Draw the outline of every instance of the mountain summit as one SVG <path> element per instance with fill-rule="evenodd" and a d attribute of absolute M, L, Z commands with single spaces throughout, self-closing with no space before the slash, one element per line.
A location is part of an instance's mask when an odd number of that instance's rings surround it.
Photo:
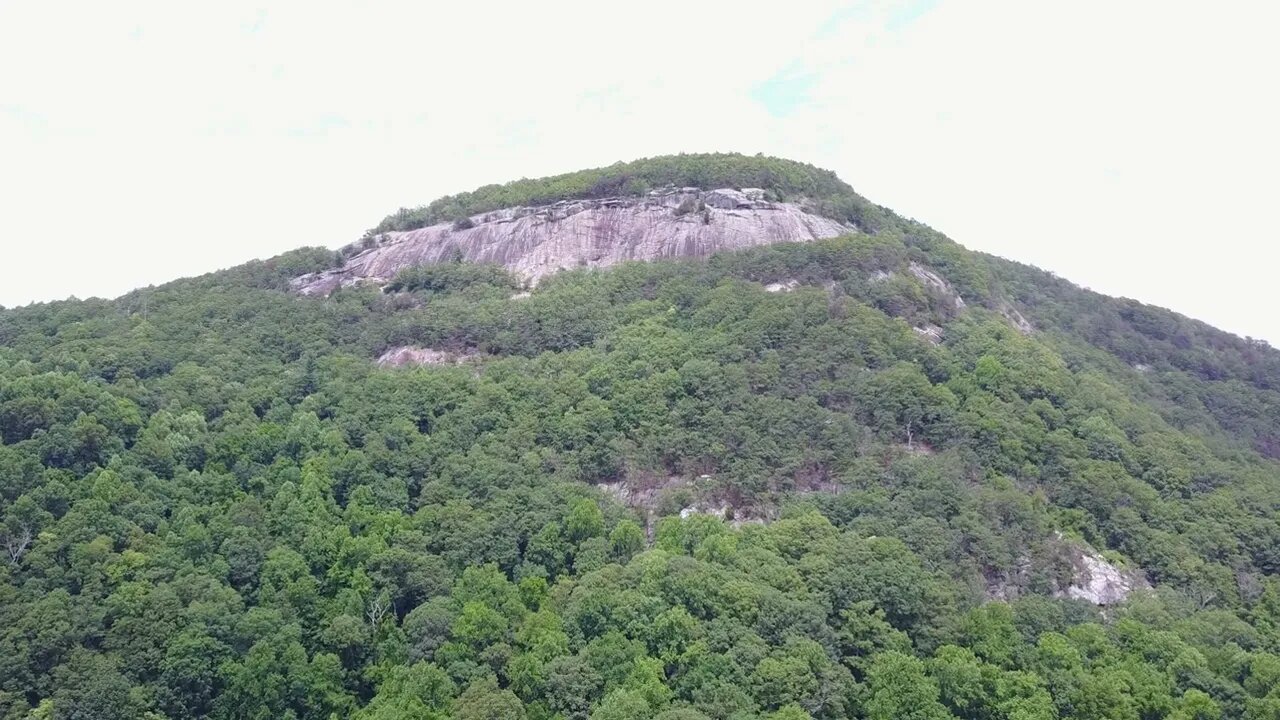
<path fill-rule="evenodd" d="M 829 172 L 793 161 L 736 155 L 691 155 L 654 158 L 535 180 L 525 180 L 444 198 L 417 210 L 403 210 L 385 219 L 359 242 L 344 249 L 342 266 L 299 278 L 294 287 L 305 294 L 327 294 L 343 284 L 367 282 L 386 284 L 403 268 L 452 260 L 499 264 L 531 283 L 557 271 L 580 267 L 606 267 L 623 261 L 707 256 L 717 252 L 783 242 L 805 242 L 859 231 L 854 214 L 865 203 Z"/>

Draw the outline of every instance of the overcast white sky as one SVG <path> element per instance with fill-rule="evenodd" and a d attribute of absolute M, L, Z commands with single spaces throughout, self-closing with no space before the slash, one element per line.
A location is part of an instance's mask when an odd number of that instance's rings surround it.
<path fill-rule="evenodd" d="M 681 151 L 765 152 L 832 168 L 868 198 L 932 225 L 969 247 L 1032 263 L 1096 290 L 1146 300 L 1280 346 L 1276 283 L 1280 102 L 1277 98 L 1279 4 L 1272 2 L 917 0 L 905 2 L 642 2 L 440 3 L 216 2 L 76 2 L 0 0 L 0 304 L 119 293 L 302 246 L 345 244 L 392 210 L 484 184 Z"/>

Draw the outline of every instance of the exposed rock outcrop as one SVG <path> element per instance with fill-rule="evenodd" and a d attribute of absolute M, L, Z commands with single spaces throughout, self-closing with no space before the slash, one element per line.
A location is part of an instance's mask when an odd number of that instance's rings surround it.
<path fill-rule="evenodd" d="M 1149 587 L 1145 576 L 1139 571 L 1132 571 L 1119 568 L 1088 547 L 1076 547 L 1072 560 L 1075 571 L 1072 581 L 1060 594 L 1070 598 L 1084 600 L 1100 606 L 1115 605 L 1125 600 L 1133 591 Z"/>
<path fill-rule="evenodd" d="M 1051 540 L 1051 546 L 1059 562 L 1070 568 L 1069 580 L 1061 579 L 1054 591 L 1054 596 L 1083 600 L 1102 607 L 1120 604 L 1136 591 L 1151 588 L 1146 576 L 1140 568 L 1122 567 L 1112 562 L 1088 544 L 1078 539 L 1068 538 L 1058 531 Z"/>
<path fill-rule="evenodd" d="M 807 211 L 797 204 L 765 201 L 763 190 L 672 188 L 640 196 L 568 201 L 537 207 L 517 207 L 474 216 L 465 222 L 443 223 L 411 231 L 386 233 L 347 250 L 348 256 L 341 268 L 297 277 L 293 283 L 294 289 L 305 294 L 327 295 L 338 287 L 363 282 L 389 282 L 402 267 L 444 262 L 457 257 L 469 262 L 501 264 L 533 284 L 550 273 L 577 267 L 603 267 L 629 260 L 653 260 L 683 256 L 702 257 L 721 251 L 785 242 L 807 242 L 847 234 L 857 229 Z"/>
<path fill-rule="evenodd" d="M 720 519 L 724 519 L 731 515 L 733 509 L 728 504 L 712 505 L 693 504 L 680 510 L 679 517 L 682 519 L 686 519 L 695 515 L 709 515 Z"/>
<path fill-rule="evenodd" d="M 784 281 L 771 283 L 765 286 L 765 290 L 772 293 L 783 292 L 791 292 L 800 286 L 799 280 L 789 279 Z"/>
<path fill-rule="evenodd" d="M 921 281 L 925 286 L 939 293 L 949 299 L 954 305 L 954 309 L 958 311 L 966 308 L 966 303 L 960 295 L 947 280 L 932 270 L 916 262 L 910 262 L 909 267 L 911 274 Z"/>
<path fill-rule="evenodd" d="M 1032 334 L 1035 330 L 1034 326 L 1016 309 L 1005 302 L 1000 308 L 1000 313 L 1016 330 L 1025 335 Z"/>
<path fill-rule="evenodd" d="M 1101 607 L 1111 606 L 1124 602 L 1132 593 L 1152 587 L 1141 568 L 1127 567 L 1114 563 L 1083 541 L 1055 533 L 1048 541 L 1046 552 L 1034 563 L 1031 556 L 1021 556 L 1011 571 L 987 578 L 985 593 L 988 600 L 1011 601 L 1027 593 L 1036 563 L 1048 563 L 1054 570 L 1052 593 L 1055 597 L 1082 600 Z"/>
<path fill-rule="evenodd" d="M 747 209 L 755 207 L 757 201 L 742 191 L 730 189 L 718 189 L 705 194 L 703 200 L 706 205 L 715 208 L 731 210 L 740 208 Z"/>
<path fill-rule="evenodd" d="M 923 338 L 935 345 L 942 343 L 944 331 L 940 326 L 933 324 L 926 324 L 921 326 L 914 326 L 912 329 Z"/>
<path fill-rule="evenodd" d="M 380 367 L 396 367 L 422 365 L 453 365 L 473 361 L 478 356 L 468 353 L 458 353 L 440 350 L 410 346 L 402 346 L 388 349 L 375 362 Z"/>
<path fill-rule="evenodd" d="M 657 510 L 661 493 L 669 488 L 687 487 L 687 481 L 677 476 L 671 476 L 663 481 L 657 480 L 652 480 L 648 482 L 636 482 L 625 480 L 620 480 L 615 482 L 598 484 L 596 487 L 617 502 L 628 507 L 641 510 L 646 515 Z"/>

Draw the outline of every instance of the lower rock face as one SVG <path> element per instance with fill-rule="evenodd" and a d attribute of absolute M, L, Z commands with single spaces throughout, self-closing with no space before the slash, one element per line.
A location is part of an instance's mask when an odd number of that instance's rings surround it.
<path fill-rule="evenodd" d="M 1056 540 L 1060 543 L 1059 548 L 1071 566 L 1071 579 L 1068 585 L 1059 588 L 1055 595 L 1089 602 L 1099 606 L 1111 606 L 1122 602 L 1134 591 L 1151 588 L 1145 574 L 1139 569 L 1127 569 L 1116 566 L 1084 542 L 1066 539 L 1061 533 L 1056 533 Z"/>
<path fill-rule="evenodd" d="M 1053 597 L 1082 600 L 1101 607 L 1113 606 L 1123 602 L 1134 592 L 1150 589 L 1151 585 L 1142 569 L 1117 566 L 1083 541 L 1067 538 L 1059 532 L 1048 540 L 1047 555 L 1041 557 L 1041 563 L 1048 559 L 1055 571 L 1052 590 Z M 1028 592 L 1034 568 L 1031 557 L 1023 556 L 1010 573 L 996 577 L 988 577 L 985 593 L 988 600 L 1011 601 Z"/>
<path fill-rule="evenodd" d="M 386 233 L 366 241 L 351 254 L 341 268 L 299 277 L 293 283 L 294 289 L 305 294 L 328 294 L 338 287 L 363 282 L 387 282 L 403 267 L 461 259 L 470 262 L 500 264 L 532 283 L 553 272 L 578 267 L 603 267 L 629 260 L 653 260 L 683 256 L 702 257 L 716 252 L 784 242 L 805 242 L 845 235 L 857 229 L 804 210 L 798 204 L 766 202 L 762 191 L 723 189 L 705 192 L 691 187 L 655 192 L 644 198 L 613 198 L 560 202 L 550 206 L 513 208 L 470 217 L 467 221 L 439 224 L 411 231 Z"/>
<path fill-rule="evenodd" d="M 429 365 L 452 365 L 464 363 L 475 359 L 475 354 L 457 353 L 433 349 L 410 346 L 401 346 L 389 349 L 376 360 L 377 365 L 384 368 L 393 367 Z"/>
<path fill-rule="evenodd" d="M 1123 601 L 1135 590 L 1150 587 L 1140 572 L 1121 570 L 1101 556 L 1088 550 L 1080 550 L 1078 556 L 1074 558 L 1075 574 L 1071 583 L 1062 594 L 1070 598 L 1084 600 L 1100 606 L 1114 605 Z"/>

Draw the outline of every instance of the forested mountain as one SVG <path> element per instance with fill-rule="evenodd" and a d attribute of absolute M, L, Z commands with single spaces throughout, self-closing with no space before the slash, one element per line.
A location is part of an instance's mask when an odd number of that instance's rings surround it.
<path fill-rule="evenodd" d="M 0 312 L 0 718 L 436 719 L 1031 719 L 1280 718 L 1280 353 L 1153 306 L 1093 294 L 1036 269 L 965 250 L 936 231 L 867 202 L 827 171 L 769 158 L 678 155 L 474 191 L 389 217 L 377 233 L 515 204 L 648 191 L 655 186 L 756 187 L 849 225 L 838 239 L 549 275 L 532 288 L 500 267 L 454 262 L 405 269 L 388 285 L 357 284 L 318 298 L 289 290 L 295 277 L 337 267 L 343 255 L 315 248 L 106 300 L 63 301 Z"/>

